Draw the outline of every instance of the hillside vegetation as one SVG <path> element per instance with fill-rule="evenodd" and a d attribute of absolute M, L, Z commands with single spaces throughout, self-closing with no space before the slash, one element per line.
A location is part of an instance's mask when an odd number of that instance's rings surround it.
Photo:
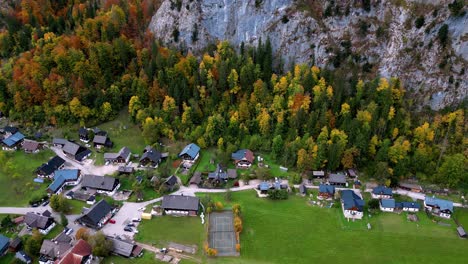
<path fill-rule="evenodd" d="M 357 73 L 345 79 L 341 74 L 297 64 L 287 71 L 273 68 L 272 46 L 268 38 L 254 47 L 241 46 L 239 54 L 226 41 L 209 48 L 201 58 L 167 48 L 156 42 L 146 28 L 155 8 L 151 0 L 105 1 L 99 6 L 100 1 L 31 1 L 23 0 L 1 16 L 4 29 L 0 35 L 0 54 L 3 58 L 0 71 L 0 110 L 12 120 L 31 126 L 55 125 L 60 126 L 78 122 L 89 125 L 112 119 L 126 105 L 133 121 L 142 126 L 144 137 L 147 143 L 156 143 L 162 136 L 174 141 L 184 139 L 194 141 L 203 148 L 215 146 L 224 153 L 229 153 L 240 147 L 247 147 L 255 151 L 271 152 L 272 157 L 283 166 L 296 167 L 301 171 L 316 169 L 364 168 L 368 175 L 391 185 L 407 177 L 415 176 L 424 181 L 435 182 L 454 188 L 461 188 L 467 184 L 467 128 L 464 108 L 435 112 L 414 113 L 411 101 L 398 78 L 385 79 L 377 76 L 371 81 L 360 80 Z M 179 32 L 173 31 L 174 37 L 178 37 Z"/>

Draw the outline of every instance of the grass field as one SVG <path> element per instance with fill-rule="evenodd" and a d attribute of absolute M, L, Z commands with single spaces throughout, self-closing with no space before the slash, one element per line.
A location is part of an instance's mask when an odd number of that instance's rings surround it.
<path fill-rule="evenodd" d="M 254 191 L 232 193 L 232 202 L 242 204 L 244 230 L 241 236 L 241 258 L 223 258 L 209 259 L 209 263 L 315 263 L 332 259 L 336 263 L 461 263 L 468 255 L 467 247 L 468 241 L 459 239 L 456 235 L 454 224 L 450 227 L 441 226 L 430 221 L 424 213 L 419 213 L 420 223 L 407 222 L 405 213 L 400 215 L 389 213 L 373 215 L 369 219 L 373 229 L 368 230 L 364 221 L 349 223 L 342 217 L 341 209 L 337 208 L 326 209 L 308 205 L 305 198 L 294 196 L 285 201 L 271 201 L 267 199 L 256 198 Z M 464 221 L 468 221 L 468 210 L 461 213 Z M 210 195 L 216 200 L 223 201 L 223 195 Z"/>
<path fill-rule="evenodd" d="M 0 174 L 0 206 L 26 206 L 32 197 L 44 195 L 49 183 L 47 182 L 42 184 L 34 183 L 33 180 L 36 176 L 34 172 L 41 164 L 46 162 L 55 154 L 49 150 L 44 150 L 35 154 L 27 154 L 22 151 L 8 152 L 0 150 L 2 152 L 0 155 L 4 156 L 6 161 L 1 165 Z M 7 165 L 12 167 L 8 169 L 4 169 Z"/>

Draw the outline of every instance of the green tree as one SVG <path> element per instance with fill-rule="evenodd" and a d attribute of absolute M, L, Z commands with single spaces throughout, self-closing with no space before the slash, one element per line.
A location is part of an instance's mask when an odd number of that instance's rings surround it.
<path fill-rule="evenodd" d="M 449 28 L 447 24 L 443 24 L 440 28 L 437 35 L 442 47 L 445 47 L 447 43 L 448 39 Z"/>
<path fill-rule="evenodd" d="M 25 243 L 25 251 L 31 256 L 33 256 L 38 255 L 43 241 L 43 236 L 37 229 L 33 229 L 32 234 L 32 236 L 28 237 Z"/>
<path fill-rule="evenodd" d="M 444 161 L 437 171 L 437 178 L 439 182 L 452 188 L 457 187 L 462 182 L 468 183 L 468 181 L 465 176 L 468 175 L 468 160 L 463 154 L 459 153 L 450 156 L 446 156 Z"/>
<path fill-rule="evenodd" d="M 65 227 L 69 226 L 68 225 L 68 220 L 66 216 L 64 215 L 66 214 L 61 213 L 60 215 L 61 221 L 61 225 Z"/>
<path fill-rule="evenodd" d="M 113 248 L 113 242 L 109 240 L 106 239 L 106 237 L 102 231 L 99 231 L 93 235 L 89 237 L 88 241 L 90 244 L 92 248 L 92 252 L 94 256 L 102 257 L 106 257 L 109 256 Z"/>

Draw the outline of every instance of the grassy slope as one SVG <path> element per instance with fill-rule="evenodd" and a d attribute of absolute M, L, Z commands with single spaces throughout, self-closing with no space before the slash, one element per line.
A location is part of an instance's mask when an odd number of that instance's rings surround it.
<path fill-rule="evenodd" d="M 37 169 L 37 167 L 46 162 L 54 155 L 52 151 L 48 150 L 44 150 L 36 154 L 27 154 L 22 151 L 10 152 L 5 152 L 5 154 L 15 165 L 15 171 L 20 176 L 14 181 L 12 181 L 12 177 L 0 170 L 0 206 L 26 206 L 31 197 L 44 194 L 49 182 L 41 184 L 34 183 L 33 180 L 36 176 L 33 172 Z M 22 193 L 15 193 L 14 186 L 18 186 Z"/>

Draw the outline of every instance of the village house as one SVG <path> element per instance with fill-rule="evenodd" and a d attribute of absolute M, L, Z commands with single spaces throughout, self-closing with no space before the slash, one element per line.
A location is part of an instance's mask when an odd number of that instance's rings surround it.
<path fill-rule="evenodd" d="M 43 178 L 53 178 L 55 171 L 63 168 L 65 164 L 65 160 L 58 156 L 54 156 L 53 158 L 48 161 L 48 162 L 41 165 L 36 171 L 37 176 Z"/>
<path fill-rule="evenodd" d="M 83 225 L 96 230 L 101 229 L 107 222 L 112 216 L 113 212 L 113 208 L 103 199 L 95 204 L 84 213 L 81 217 L 77 219 L 77 222 Z"/>
<path fill-rule="evenodd" d="M 122 147 L 119 151 L 118 153 L 104 153 L 104 159 L 106 163 L 122 163 L 124 164 L 129 162 L 131 155 L 130 149 L 126 147 Z"/>
<path fill-rule="evenodd" d="M 190 144 L 184 147 L 184 149 L 180 152 L 178 156 L 186 162 L 191 162 L 191 163 L 195 162 L 198 158 L 199 157 L 200 147 L 197 145 L 193 143 Z"/>
<path fill-rule="evenodd" d="M 162 154 L 158 151 L 150 146 L 146 146 L 143 151 L 143 155 L 141 157 L 139 161 L 139 165 L 142 167 L 150 167 L 157 168 L 160 163 L 162 159 Z"/>
<path fill-rule="evenodd" d="M 66 144 L 68 141 L 68 140 L 61 138 L 53 138 L 53 139 L 52 143 L 54 147 L 56 147 L 63 148 Z"/>
<path fill-rule="evenodd" d="M 378 186 L 372 189 L 371 195 L 373 199 L 388 199 L 392 198 L 393 194 L 392 193 L 392 189 L 385 186 Z"/>
<path fill-rule="evenodd" d="M 20 131 L 19 130 L 17 127 L 11 126 L 5 126 L 2 131 L 3 135 L 4 133 L 4 138 L 7 138 L 16 133 Z"/>
<path fill-rule="evenodd" d="M 18 132 L 17 132 L 12 135 L 2 140 L 2 149 L 8 151 L 12 150 L 16 150 L 20 148 L 23 142 L 25 137 L 22 133 Z"/>
<path fill-rule="evenodd" d="M 105 147 L 107 148 L 111 148 L 113 147 L 113 143 L 112 142 L 107 136 L 95 135 L 93 141 L 93 146 L 98 149 Z"/>
<path fill-rule="evenodd" d="M 87 129 L 84 127 L 80 127 L 78 131 L 78 135 L 80 140 L 81 141 L 85 143 L 88 143 L 90 139 L 89 137 L 89 133 L 88 129 Z"/>
<path fill-rule="evenodd" d="M 119 237 L 115 237 L 107 236 L 106 239 L 112 241 L 112 253 L 121 256 L 128 258 L 132 258 L 141 256 L 143 248 L 137 245 L 133 242 L 128 240 L 125 240 Z"/>
<path fill-rule="evenodd" d="M 350 190 L 342 190 L 341 193 L 341 199 L 342 209 L 345 217 L 349 219 L 349 218 L 354 219 L 362 219 L 363 215 L 364 200 L 355 193 L 354 191 Z"/>
<path fill-rule="evenodd" d="M 325 176 L 325 171 L 319 170 L 321 171 L 312 171 L 312 177 L 317 178 L 324 178 Z"/>
<path fill-rule="evenodd" d="M 430 212 L 434 215 L 445 218 L 450 218 L 454 211 L 453 210 L 453 202 L 451 201 L 440 199 L 434 197 L 430 197 L 426 196 L 424 202 L 424 207 Z"/>
<path fill-rule="evenodd" d="M 344 174 L 330 174 L 328 180 L 328 181 L 330 185 L 341 186 L 347 186 L 346 177 Z"/>
<path fill-rule="evenodd" d="M 4 236 L 0 234 L 0 257 L 4 255 L 8 250 L 10 244 L 10 240 L 9 238 Z"/>
<path fill-rule="evenodd" d="M 416 202 L 399 202 L 401 203 L 397 203 L 397 207 L 398 205 L 403 211 L 408 212 L 419 212 L 420 208 L 420 204 Z"/>
<path fill-rule="evenodd" d="M 120 180 L 113 177 L 106 176 L 90 175 L 84 175 L 83 177 L 81 187 L 89 191 L 90 190 L 94 190 L 100 193 L 110 196 L 114 195 L 117 190 L 118 190 L 120 186 Z"/>
<path fill-rule="evenodd" d="M 23 251 L 18 251 L 17 253 L 16 251 L 15 258 L 17 259 L 24 263 L 28 264 L 32 263 L 32 259 Z"/>
<path fill-rule="evenodd" d="M 55 264 L 91 264 L 93 259 L 92 252 L 92 248 L 85 240 L 81 239 L 73 246 L 73 247 L 69 249 L 63 257 Z"/>
<path fill-rule="evenodd" d="M 354 178 L 358 177 L 358 174 L 356 170 L 354 169 L 348 169 L 347 171 L 348 175 L 350 178 Z"/>
<path fill-rule="evenodd" d="M 44 264 L 53 264 L 57 260 L 61 259 L 72 246 L 72 238 L 64 233 L 66 232 L 62 232 L 51 240 L 47 239 L 43 240 L 39 253 L 40 253 L 39 263 Z"/>
<path fill-rule="evenodd" d="M 25 215 L 24 222 L 28 227 L 28 228 L 32 229 L 36 228 L 41 234 L 45 235 L 49 233 L 55 226 L 56 224 L 53 218 L 49 216 L 51 212 L 45 211 L 42 215 L 37 213 L 29 212 Z"/>
<path fill-rule="evenodd" d="M 231 157 L 234 161 L 235 164 L 237 168 L 250 168 L 253 163 L 255 158 L 253 152 L 248 149 L 242 149 L 232 153 Z"/>
<path fill-rule="evenodd" d="M 65 145 L 63 147 L 63 153 L 69 157 L 76 160 L 81 162 L 87 158 L 91 155 L 91 151 L 88 149 L 75 143 L 68 141 L 67 141 Z"/>
<path fill-rule="evenodd" d="M 48 193 L 53 194 L 57 194 L 62 192 L 64 187 L 67 186 L 74 186 L 78 185 L 81 179 L 81 175 L 80 170 L 76 169 L 67 169 L 65 170 L 59 170 L 55 171 L 54 176 L 54 180 L 49 186 L 47 190 Z"/>
<path fill-rule="evenodd" d="M 333 199 L 335 194 L 335 186 L 331 185 L 320 184 L 319 187 L 319 192 L 318 197 L 322 199 Z"/>
<path fill-rule="evenodd" d="M 394 199 L 389 199 L 385 198 L 380 200 L 379 205 L 380 210 L 386 212 L 395 212 L 393 211 L 397 208 L 396 203 Z"/>
<path fill-rule="evenodd" d="M 43 144 L 36 141 L 30 140 L 24 140 L 22 147 L 26 154 L 27 153 L 37 153 L 43 148 Z"/>
<path fill-rule="evenodd" d="M 9 248 L 10 253 L 11 252 L 16 252 L 20 250 L 22 246 L 22 241 L 20 237 L 17 237 L 12 240 L 11 240 Z"/>
<path fill-rule="evenodd" d="M 269 183 L 264 181 L 262 182 L 261 183 L 257 185 L 257 189 L 259 190 L 261 194 L 268 194 L 268 192 L 272 187 L 273 186 Z"/>
<path fill-rule="evenodd" d="M 192 216 L 196 216 L 198 212 L 200 204 L 199 198 L 191 196 L 175 195 L 167 195 L 163 197 L 161 207 L 167 215 L 177 215 Z"/>
<path fill-rule="evenodd" d="M 175 188 L 176 186 L 177 188 L 178 181 L 177 177 L 173 175 L 172 175 L 166 179 L 164 183 L 169 191 L 173 191 Z"/>
<path fill-rule="evenodd" d="M 216 181 L 218 182 L 223 181 L 227 181 L 228 177 L 226 170 L 220 163 L 218 163 L 214 172 L 210 172 L 208 175 L 208 179 L 211 181 Z"/>

